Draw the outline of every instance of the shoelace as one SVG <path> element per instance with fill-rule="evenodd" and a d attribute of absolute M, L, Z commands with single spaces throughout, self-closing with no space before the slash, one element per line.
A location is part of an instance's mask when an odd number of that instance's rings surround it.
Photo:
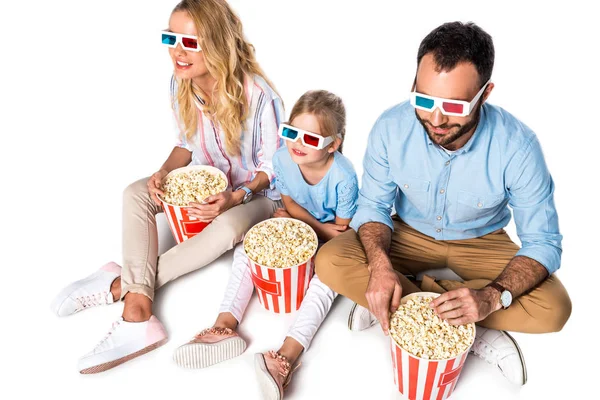
<path fill-rule="evenodd" d="M 113 333 L 118 327 L 122 321 L 123 320 L 119 319 L 112 324 L 111 328 L 104 338 L 95 346 L 94 350 L 98 349 L 99 347 L 103 345 L 106 341 Z"/>
<path fill-rule="evenodd" d="M 220 328 L 213 327 L 205 329 L 197 334 L 196 334 L 194 338 L 200 337 L 208 334 L 223 335 L 230 335 L 234 332 L 231 329 L 227 328 Z"/>
<path fill-rule="evenodd" d="M 267 351 L 267 355 L 271 358 L 278 361 L 279 370 L 278 371 L 279 375 L 285 379 L 289 375 L 291 368 L 291 366 L 286 357 L 282 355 L 275 351 Z"/>
<path fill-rule="evenodd" d="M 484 359 L 489 364 L 497 365 L 497 350 L 484 341 L 480 341 L 475 344 L 475 348 L 476 348 L 475 352 L 479 357 Z"/>
<path fill-rule="evenodd" d="M 83 296 L 76 298 L 77 305 L 78 309 L 83 309 L 99 305 L 106 304 L 107 300 L 108 292 L 104 291 L 95 294 Z"/>

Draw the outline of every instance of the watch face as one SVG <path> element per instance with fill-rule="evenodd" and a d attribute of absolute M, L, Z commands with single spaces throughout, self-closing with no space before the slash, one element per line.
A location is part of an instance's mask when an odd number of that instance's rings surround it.
<path fill-rule="evenodd" d="M 510 306 L 512 302 L 512 296 L 510 292 L 506 290 L 501 293 L 501 298 L 500 298 L 502 306 L 505 307 L 505 308 Z"/>

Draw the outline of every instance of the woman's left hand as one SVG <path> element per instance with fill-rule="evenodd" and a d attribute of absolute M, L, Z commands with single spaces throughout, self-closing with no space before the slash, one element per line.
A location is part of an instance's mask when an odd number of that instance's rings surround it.
<path fill-rule="evenodd" d="M 224 191 L 224 192 L 211 196 L 205 199 L 206 204 L 195 203 L 193 202 L 189 203 L 188 212 L 189 215 L 194 217 L 203 222 L 210 222 L 218 216 L 236 205 L 240 204 L 241 200 L 236 197 L 232 191 Z"/>

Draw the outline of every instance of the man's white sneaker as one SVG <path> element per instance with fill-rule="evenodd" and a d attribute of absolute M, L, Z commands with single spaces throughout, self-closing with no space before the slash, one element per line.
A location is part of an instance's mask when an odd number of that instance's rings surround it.
<path fill-rule="evenodd" d="M 355 302 L 351 309 L 348 320 L 348 326 L 351 331 L 361 331 L 366 329 L 378 323 L 378 320 L 371 314 L 369 310 L 363 307 L 356 303 Z"/>
<path fill-rule="evenodd" d="M 163 345 L 168 339 L 167 334 L 163 326 L 155 316 L 151 316 L 149 320 L 144 322 L 129 322 L 125 321 L 121 318 L 114 323 L 111 329 L 105 337 L 94 349 L 79 360 L 78 368 L 81 374 L 89 374 L 96 373 L 108 370 L 134 358 L 142 355 Z"/>
<path fill-rule="evenodd" d="M 114 302 L 113 297 L 110 290 L 112 282 L 121 275 L 121 267 L 114 262 L 110 262 L 102 267 L 97 271 L 84 279 L 74 282 L 62 290 L 52 302 L 52 310 L 59 316 L 67 316 L 88 308 L 104 304 L 110 304 Z"/>
<path fill-rule="evenodd" d="M 527 380 L 527 374 L 525 362 L 523 355 L 515 339 L 506 332 L 476 326 L 476 338 L 472 347 L 473 353 L 487 362 L 498 367 L 506 378 L 512 383 L 520 385 L 524 385 Z"/>

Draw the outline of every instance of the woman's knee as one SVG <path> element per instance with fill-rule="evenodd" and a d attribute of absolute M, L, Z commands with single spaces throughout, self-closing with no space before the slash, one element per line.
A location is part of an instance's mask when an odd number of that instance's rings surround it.
<path fill-rule="evenodd" d="M 124 189 L 123 193 L 123 197 L 125 201 L 132 198 L 136 198 L 143 194 L 147 194 L 148 192 L 147 186 L 147 182 L 149 178 L 144 178 L 134 182 L 130 184 Z"/>

